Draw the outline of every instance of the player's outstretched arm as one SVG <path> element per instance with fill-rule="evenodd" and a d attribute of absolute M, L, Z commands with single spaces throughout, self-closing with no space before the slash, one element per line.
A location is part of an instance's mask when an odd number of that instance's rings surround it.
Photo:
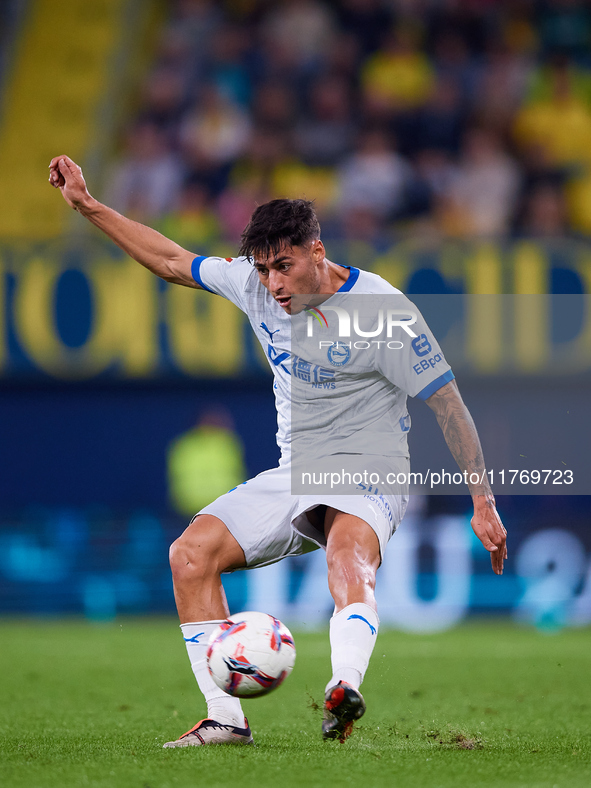
<path fill-rule="evenodd" d="M 435 414 L 449 448 L 461 470 L 466 471 L 468 480 L 472 474 L 480 480 L 475 484 L 468 482 L 474 505 L 474 515 L 471 522 L 474 531 L 485 547 L 491 554 L 491 562 L 493 570 L 496 574 L 502 574 L 504 560 L 507 556 L 506 541 L 507 534 L 496 509 L 495 500 L 489 485 L 480 441 L 472 418 L 461 397 L 455 380 L 448 383 L 430 397 L 426 401 Z"/>
<path fill-rule="evenodd" d="M 79 212 L 100 229 L 132 258 L 166 281 L 195 288 L 200 287 L 191 275 L 191 264 L 195 255 L 154 230 L 146 226 L 125 217 L 94 199 L 88 192 L 81 168 L 67 156 L 63 155 L 51 159 L 49 181 L 52 186 L 59 189 L 68 205 Z"/>

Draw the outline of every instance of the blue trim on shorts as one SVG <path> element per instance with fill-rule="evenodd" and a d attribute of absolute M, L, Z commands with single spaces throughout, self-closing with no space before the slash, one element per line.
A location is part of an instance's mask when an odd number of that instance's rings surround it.
<path fill-rule="evenodd" d="M 455 378 L 453 371 L 449 370 L 434 380 L 416 395 L 419 399 L 425 400 L 437 391 L 447 383 Z"/>
<path fill-rule="evenodd" d="M 195 281 L 199 284 L 201 288 L 211 293 L 216 294 L 215 292 L 205 285 L 201 277 L 200 272 L 200 267 L 202 263 L 206 258 L 206 256 L 198 256 L 192 261 L 191 268 L 191 273 Z"/>

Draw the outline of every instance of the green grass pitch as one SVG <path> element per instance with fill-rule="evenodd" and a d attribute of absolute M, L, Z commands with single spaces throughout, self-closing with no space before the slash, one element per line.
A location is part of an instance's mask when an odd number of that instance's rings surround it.
<path fill-rule="evenodd" d="M 126 619 L 102 626 L 79 622 L 0 622 L 0 784 L 5 788 L 66 788 L 82 786 L 113 788 L 172 788 L 178 786 L 249 788 L 304 786 L 401 786 L 415 788 L 495 786 L 539 788 L 591 786 L 591 629 L 545 635 L 503 623 L 472 623 L 442 634 L 416 637 L 382 630 L 362 689 L 369 709 L 346 744 L 320 741 L 322 689 L 329 675 L 328 635 L 295 633 L 298 655 L 295 670 L 284 686 L 270 696 L 243 704 L 255 735 L 256 747 L 162 750 L 162 742 L 177 737 L 205 714 L 190 670 L 181 636 L 174 620 Z"/>

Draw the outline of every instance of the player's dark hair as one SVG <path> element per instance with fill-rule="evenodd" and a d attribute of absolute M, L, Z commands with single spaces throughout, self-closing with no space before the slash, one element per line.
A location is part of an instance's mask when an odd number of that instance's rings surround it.
<path fill-rule="evenodd" d="M 312 201 L 301 199 L 274 199 L 257 207 L 241 237 L 240 255 L 252 258 L 266 259 L 277 254 L 283 246 L 291 247 L 300 246 L 320 238 L 320 227 Z"/>

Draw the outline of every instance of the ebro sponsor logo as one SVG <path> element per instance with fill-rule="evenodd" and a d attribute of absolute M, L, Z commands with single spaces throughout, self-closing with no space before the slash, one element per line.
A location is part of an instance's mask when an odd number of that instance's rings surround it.
<path fill-rule="evenodd" d="M 322 327 L 328 328 L 328 321 L 324 313 L 329 312 L 336 313 L 338 320 L 338 338 L 351 337 L 353 331 L 356 336 L 366 339 L 380 336 L 386 329 L 386 338 L 391 339 L 395 328 L 401 329 L 413 339 L 417 339 L 417 334 L 410 328 L 418 319 L 417 314 L 411 310 L 379 310 L 377 316 L 377 323 L 375 327 L 367 331 L 360 328 L 359 321 L 359 310 L 354 309 L 352 321 L 347 310 L 342 307 L 324 305 L 322 310 L 308 305 L 304 308 L 308 316 L 307 321 L 307 337 L 314 337 L 314 326 L 316 322 Z M 357 348 L 357 342 L 352 346 Z M 366 349 L 364 346 L 357 349 Z M 367 348 L 371 345 L 367 343 Z"/>
<path fill-rule="evenodd" d="M 413 371 L 418 375 L 432 368 L 443 359 L 441 353 L 437 353 L 429 359 L 422 359 L 419 364 L 413 365 Z"/>
<path fill-rule="evenodd" d="M 412 342 L 411 345 L 416 355 L 420 357 L 427 355 L 431 352 L 432 348 L 431 344 L 425 334 L 420 334 L 422 335 L 416 337 Z"/>

